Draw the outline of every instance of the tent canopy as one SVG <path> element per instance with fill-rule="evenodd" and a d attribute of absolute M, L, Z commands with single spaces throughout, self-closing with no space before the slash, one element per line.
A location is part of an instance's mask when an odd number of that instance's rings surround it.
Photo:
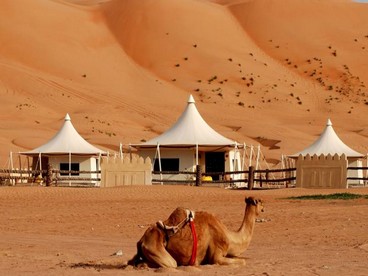
<path fill-rule="evenodd" d="M 87 142 L 76 130 L 72 124 L 69 114 L 66 114 L 64 124 L 54 137 L 50 139 L 47 143 L 41 146 L 30 151 L 22 152 L 20 154 L 26 155 L 33 156 L 41 154 L 44 155 L 61 155 L 65 154 L 82 155 L 106 155 L 106 152 L 103 151 Z"/>
<path fill-rule="evenodd" d="M 320 136 L 315 142 L 305 149 L 295 154 L 288 156 L 291 157 L 297 157 L 300 155 L 304 156 L 308 154 L 312 156 L 313 155 L 329 155 L 327 154 L 333 155 L 337 154 L 340 155 L 344 154 L 348 157 L 354 157 L 358 158 L 360 157 L 364 157 L 364 155 L 352 149 L 345 144 L 337 135 L 332 126 L 332 122 L 328 118 L 326 126 L 324 130 Z"/>
<path fill-rule="evenodd" d="M 204 147 L 234 147 L 237 143 L 219 134 L 206 123 L 196 108 L 194 98 L 190 94 L 187 104 L 187 106 L 183 113 L 172 127 L 162 134 L 148 141 L 141 144 L 131 145 L 136 148 L 153 148 L 158 146 L 163 147 L 193 147 L 197 146 Z"/>

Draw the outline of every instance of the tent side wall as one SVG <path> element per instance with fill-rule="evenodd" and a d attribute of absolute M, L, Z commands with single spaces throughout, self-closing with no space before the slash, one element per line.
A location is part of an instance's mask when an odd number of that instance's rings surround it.
<path fill-rule="evenodd" d="M 86 156 L 73 156 L 72 154 L 70 159 L 68 155 L 63 155 L 61 156 L 50 156 L 49 159 L 49 163 L 52 167 L 53 169 L 60 170 L 65 170 L 65 166 L 68 166 L 69 162 L 72 164 L 78 164 L 79 167 L 79 171 L 95 171 L 99 170 L 98 165 L 98 158 L 94 157 Z M 95 178 L 99 177 L 99 174 L 95 173 L 82 173 L 77 176 L 83 178 Z M 91 180 L 89 181 L 85 180 L 82 182 L 85 182 L 93 184 L 97 184 L 99 182 L 95 180 Z M 64 168 L 60 167 L 63 166 L 60 164 L 64 164 Z M 67 171 L 70 168 L 66 168 Z"/>
<path fill-rule="evenodd" d="M 242 165 L 241 154 L 239 150 L 233 150 L 234 149 L 230 150 L 225 153 L 229 156 L 227 158 L 226 156 L 225 169 L 227 171 L 238 171 L 242 170 Z"/>
<path fill-rule="evenodd" d="M 225 163 L 225 171 L 229 172 L 234 171 L 241 171 L 242 169 L 242 163 L 241 154 L 239 150 L 236 150 L 232 149 L 225 154 L 229 156 L 225 158 L 226 162 Z M 236 173 L 238 174 L 233 174 L 229 177 L 234 180 L 244 179 L 245 178 L 244 174 L 242 174 Z M 245 183 L 237 183 L 240 185 L 245 185 Z M 244 168 L 247 169 L 249 168 Z"/>
<path fill-rule="evenodd" d="M 361 159 L 351 158 L 353 159 L 348 159 L 348 166 L 351 167 L 357 167 L 361 168 L 362 166 L 363 161 Z M 363 170 L 348 170 L 347 175 L 347 177 L 350 177 L 363 178 Z M 348 180 L 348 184 L 357 185 L 364 185 L 364 180 Z"/>
<path fill-rule="evenodd" d="M 192 148 L 188 149 L 176 149 L 160 148 L 160 154 L 161 162 L 163 163 L 165 159 L 178 159 L 179 165 L 178 171 L 184 171 L 195 172 L 195 149 Z M 154 168 L 155 157 L 158 163 L 159 155 L 156 149 L 145 149 L 141 148 L 143 149 L 139 149 L 139 155 L 145 159 L 148 157 L 152 160 L 152 167 Z M 186 180 L 189 175 L 163 175 L 163 179 L 169 179 Z M 162 168 L 163 172 L 166 168 Z"/>
<path fill-rule="evenodd" d="M 163 164 L 165 159 L 179 159 L 179 164 L 178 171 L 184 171 L 195 172 L 196 168 L 196 148 L 189 148 L 185 149 L 179 148 L 160 148 L 160 157 Z M 241 170 L 241 157 L 239 151 L 231 150 L 223 150 L 225 156 L 224 165 L 225 171 Z M 158 163 L 159 154 L 156 149 L 146 149 L 142 148 L 137 152 L 141 157 L 145 158 L 149 157 L 152 161 L 152 165 L 154 167 L 155 157 Z M 201 167 L 202 172 L 205 172 L 206 164 L 205 151 L 199 151 L 198 158 L 198 163 Z M 190 176 L 182 174 L 177 175 L 162 175 L 163 179 L 187 180 Z M 230 177 L 234 179 L 243 177 L 240 175 L 235 175 Z M 162 168 L 163 172 L 165 169 L 163 166 Z"/>

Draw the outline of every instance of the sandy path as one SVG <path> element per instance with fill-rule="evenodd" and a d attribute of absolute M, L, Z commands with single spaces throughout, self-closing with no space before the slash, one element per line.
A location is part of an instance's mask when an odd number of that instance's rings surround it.
<path fill-rule="evenodd" d="M 22 275 L 26 274 L 35 275 L 114 275 L 118 273 L 141 274 L 174 274 L 239 275 L 367 275 L 368 239 L 365 218 L 368 211 L 368 199 L 363 199 L 344 201 L 304 201 L 283 199 L 287 196 L 304 194 L 338 192 L 338 191 L 287 189 L 260 191 L 233 191 L 220 188 L 175 186 L 141 186 L 104 189 L 90 189 L 30 187 L 0 187 L 0 274 Z M 244 256 L 247 260 L 247 265 L 223 267 L 217 266 L 186 267 L 175 270 L 136 270 L 130 267 L 123 269 L 123 265 L 135 252 L 135 243 L 143 233 L 147 225 L 161 219 L 165 219 L 175 207 L 181 206 L 213 212 L 220 217 L 229 228 L 237 229 L 242 220 L 245 194 L 260 196 L 266 201 L 266 212 L 261 215 L 266 220 L 256 224 L 254 236 L 250 246 Z M 348 192 L 368 194 L 368 189 L 353 189 Z M 119 257 L 110 255 L 121 249 L 124 254 Z"/>

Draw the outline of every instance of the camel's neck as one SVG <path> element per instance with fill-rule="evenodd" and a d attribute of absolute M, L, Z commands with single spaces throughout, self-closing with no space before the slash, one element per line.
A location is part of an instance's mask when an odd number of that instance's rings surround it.
<path fill-rule="evenodd" d="M 244 252 L 249 245 L 252 236 L 255 223 L 256 213 L 256 206 L 252 205 L 247 205 L 245 211 L 243 221 L 238 231 L 229 231 L 228 236 L 230 241 L 229 254 L 235 256 L 239 255 Z"/>
<path fill-rule="evenodd" d="M 241 235 L 243 234 L 248 235 L 253 233 L 254 226 L 255 222 L 256 214 L 256 206 L 252 205 L 247 205 L 246 207 L 244 216 L 243 221 L 238 231 L 236 232 L 239 233 Z"/>

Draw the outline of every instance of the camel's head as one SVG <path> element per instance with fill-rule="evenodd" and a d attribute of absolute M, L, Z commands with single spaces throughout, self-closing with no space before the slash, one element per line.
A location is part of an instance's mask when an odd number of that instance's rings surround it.
<path fill-rule="evenodd" d="M 246 204 L 250 206 L 255 206 L 256 208 L 256 213 L 257 215 L 262 212 L 264 212 L 264 210 L 263 201 L 260 199 L 256 199 L 252 197 L 246 197 L 245 200 Z"/>

